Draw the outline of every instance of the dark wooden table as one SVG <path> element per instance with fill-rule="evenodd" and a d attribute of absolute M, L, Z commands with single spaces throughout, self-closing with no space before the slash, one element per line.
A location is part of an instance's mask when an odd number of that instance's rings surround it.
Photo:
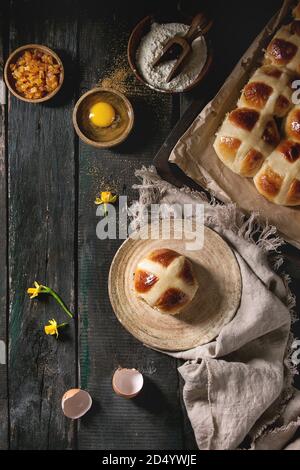
<path fill-rule="evenodd" d="M 55 49 L 64 61 L 66 78 L 62 92 L 51 102 L 41 105 L 26 104 L 6 93 L 2 95 L 0 113 L 0 220 L 1 228 L 0 251 L 0 338 L 7 346 L 7 364 L 0 364 L 0 449 L 195 449 L 193 434 L 184 410 L 180 392 L 182 384 L 177 371 L 177 361 L 144 347 L 122 328 L 111 309 L 107 289 L 107 280 L 110 263 L 121 241 L 99 241 L 96 236 L 97 217 L 94 202 L 96 194 L 107 185 L 112 185 L 118 193 L 136 197 L 131 188 L 135 181 L 134 170 L 149 164 L 183 111 L 195 99 L 204 104 L 217 90 L 241 55 L 281 2 L 276 0 L 253 0 L 250 9 L 241 1 L 214 1 L 215 28 L 213 34 L 215 53 L 215 66 L 206 84 L 188 95 L 174 96 L 156 93 L 133 80 L 127 94 L 135 107 L 136 128 L 126 143 L 113 150 L 98 150 L 79 142 L 72 125 L 72 110 L 78 97 L 112 72 L 119 62 L 124 62 L 128 37 L 135 23 L 145 15 L 155 11 L 169 19 L 175 18 L 178 1 L 159 0 L 130 2 L 112 0 L 104 1 L 52 0 L 48 2 L 1 0 L 0 60 L 4 62 L 10 51 L 25 43 L 41 43 Z M 79 317 L 59 341 L 43 334 L 43 326 L 51 317 L 64 318 L 52 299 L 30 302 L 25 291 L 36 279 L 58 291 Z M 127 401 L 116 396 L 111 389 L 112 372 L 119 365 L 139 368 L 147 378 L 144 391 L 138 399 Z M 79 422 L 73 423 L 62 415 L 60 401 L 65 390 L 78 385 L 89 391 L 94 399 L 92 411 Z M 284 268 L 292 275 L 294 291 L 299 284 L 300 270 L 294 258 L 294 251 L 287 247 L 287 261 Z"/>

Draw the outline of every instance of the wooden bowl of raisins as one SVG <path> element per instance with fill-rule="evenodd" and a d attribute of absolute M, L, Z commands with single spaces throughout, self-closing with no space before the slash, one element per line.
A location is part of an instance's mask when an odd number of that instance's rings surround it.
<path fill-rule="evenodd" d="M 37 44 L 28 44 L 20 47 L 11 53 L 5 65 L 4 72 L 4 78 L 7 86 L 12 94 L 22 101 L 33 103 L 39 103 L 44 102 L 52 98 L 60 89 L 63 83 L 64 77 L 64 68 L 61 60 L 55 52 L 46 46 Z"/>

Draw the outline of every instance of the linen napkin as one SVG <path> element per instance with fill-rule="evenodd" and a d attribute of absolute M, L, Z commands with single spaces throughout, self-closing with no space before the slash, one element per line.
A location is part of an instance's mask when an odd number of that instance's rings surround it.
<path fill-rule="evenodd" d="M 185 382 L 183 396 L 188 415 L 193 427 L 198 447 L 203 450 L 221 450 L 246 448 L 240 445 L 248 440 L 250 449 L 282 449 L 288 444 L 287 449 L 300 449 L 299 439 L 290 443 L 300 424 L 300 392 L 293 387 L 293 377 L 296 371 L 290 360 L 292 336 L 291 323 L 295 300 L 288 287 L 288 276 L 278 276 L 272 268 L 278 268 L 282 261 L 278 249 L 284 241 L 278 236 L 275 228 L 267 225 L 263 227 L 258 223 L 256 213 L 246 219 L 234 204 L 221 205 L 213 201 L 209 202 L 204 194 L 184 188 L 179 189 L 162 180 L 157 174 L 154 167 L 138 170 L 135 175 L 141 179 L 141 184 L 133 186 L 139 190 L 139 199 L 130 208 L 134 228 L 138 228 L 142 222 L 145 209 L 156 203 L 162 203 L 165 211 L 169 204 L 203 203 L 205 212 L 205 224 L 220 234 L 233 250 L 239 263 L 242 279 L 242 293 L 240 305 L 235 316 L 214 341 L 190 350 L 176 353 L 162 352 L 187 361 L 178 369 Z"/>

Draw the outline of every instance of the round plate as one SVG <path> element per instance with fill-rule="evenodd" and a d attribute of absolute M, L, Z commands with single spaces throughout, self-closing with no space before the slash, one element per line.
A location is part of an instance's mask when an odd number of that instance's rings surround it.
<path fill-rule="evenodd" d="M 191 241 L 192 233 L 184 232 L 181 239 L 175 239 L 176 235 L 172 234 L 170 239 L 164 239 L 161 226 L 157 239 L 147 238 L 143 235 L 148 228 L 147 226 L 132 238 L 127 239 L 118 250 L 113 260 L 109 275 L 109 295 L 112 306 L 119 321 L 134 337 L 150 347 L 171 351 L 187 350 L 206 343 L 214 339 L 220 332 L 223 326 L 227 324 L 234 316 L 240 303 L 241 291 L 241 276 L 239 266 L 232 250 L 218 234 L 209 228 L 204 227 L 204 244 L 202 249 L 196 251 L 186 250 L 186 243 Z M 174 316 L 160 312 L 152 308 L 142 300 L 137 297 L 134 290 L 134 273 L 137 265 L 149 252 L 164 247 L 172 249 L 188 257 L 193 263 L 194 271 L 199 283 L 199 288 L 192 302 L 178 315 Z"/>

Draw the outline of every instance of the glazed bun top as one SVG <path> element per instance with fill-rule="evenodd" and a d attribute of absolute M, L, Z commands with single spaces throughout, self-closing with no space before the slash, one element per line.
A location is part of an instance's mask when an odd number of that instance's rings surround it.
<path fill-rule="evenodd" d="M 198 288 L 198 283 L 194 273 L 192 263 L 184 256 L 173 250 L 167 248 L 163 248 L 151 252 L 142 260 L 138 264 L 134 278 L 134 286 L 136 294 L 153 308 L 160 310 L 161 312 L 174 315 L 178 313 L 191 302 Z"/>

